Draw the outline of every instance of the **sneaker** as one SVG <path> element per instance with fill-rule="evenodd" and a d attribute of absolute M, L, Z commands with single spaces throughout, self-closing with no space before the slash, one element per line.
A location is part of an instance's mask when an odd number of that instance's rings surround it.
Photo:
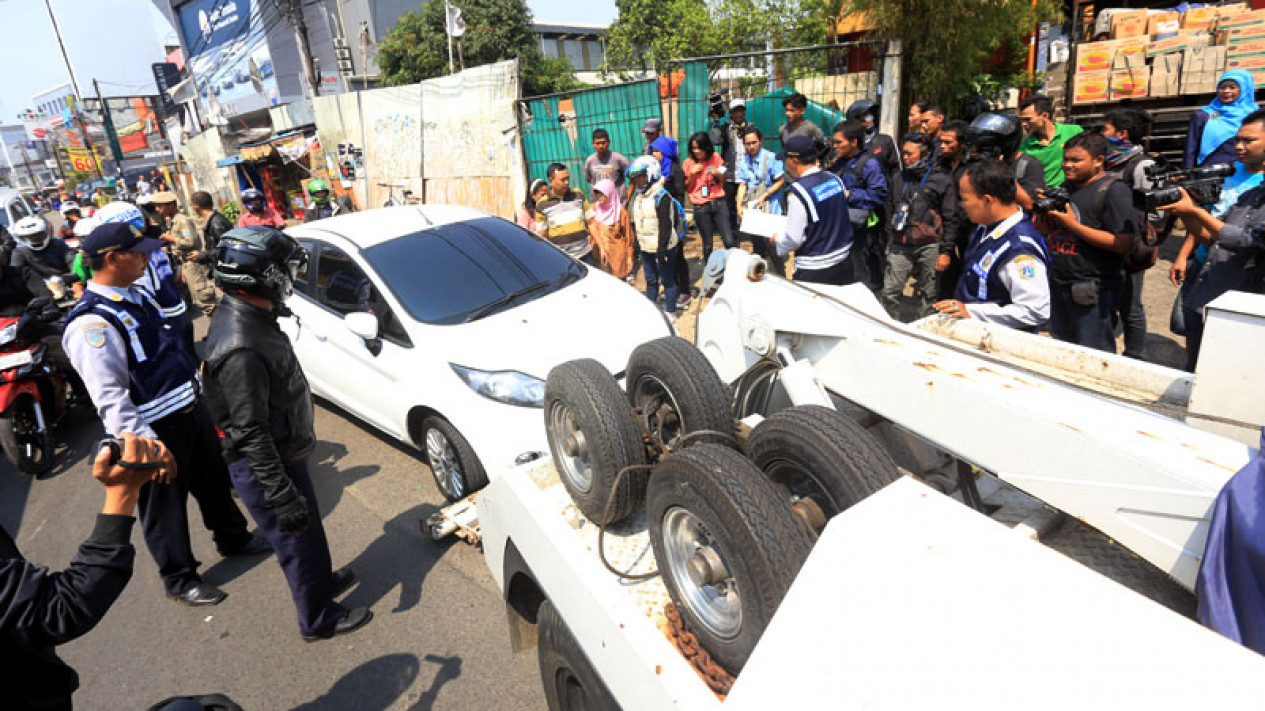
<path fill-rule="evenodd" d="M 693 302 L 693 297 L 690 293 L 685 293 L 680 295 L 677 300 L 676 304 L 678 309 L 683 309 Z"/>

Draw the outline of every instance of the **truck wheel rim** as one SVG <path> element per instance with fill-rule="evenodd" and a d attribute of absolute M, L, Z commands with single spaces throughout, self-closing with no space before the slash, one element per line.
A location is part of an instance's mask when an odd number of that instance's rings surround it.
<path fill-rule="evenodd" d="M 724 639 L 731 639 L 737 636 L 742 626 L 742 610 L 740 593 L 736 581 L 729 572 L 724 552 L 713 538 L 701 520 L 683 507 L 673 507 L 664 513 L 663 524 L 664 549 L 668 570 L 681 596 L 680 602 L 715 636 Z M 717 571 L 712 582 L 699 584 L 696 568 L 691 572 L 692 563 L 696 566 L 700 556 L 719 561 L 723 571 Z"/>
<path fill-rule="evenodd" d="M 791 504 L 805 498 L 812 498 L 829 519 L 843 510 L 812 472 L 799 464 L 786 460 L 777 460 L 766 465 L 765 472 L 770 481 L 786 492 Z"/>
<path fill-rule="evenodd" d="M 586 493 L 591 489 L 593 476 L 589 461 L 587 442 L 584 433 L 578 425 L 569 407 L 561 401 L 554 401 L 550 406 L 547 428 L 551 446 L 562 469 L 561 474 L 567 478 L 576 489 Z"/>
<path fill-rule="evenodd" d="M 426 435 L 427 458 L 437 483 L 442 493 L 449 498 L 456 499 L 460 498 L 464 488 L 461 468 L 452 446 L 447 437 L 441 431 L 431 428 Z"/>
<path fill-rule="evenodd" d="M 647 425 L 647 430 L 655 441 L 665 446 L 670 446 L 679 439 L 684 429 L 679 405 L 671 392 L 663 382 L 653 375 L 647 374 L 639 378 L 634 385 L 633 405 Z"/>

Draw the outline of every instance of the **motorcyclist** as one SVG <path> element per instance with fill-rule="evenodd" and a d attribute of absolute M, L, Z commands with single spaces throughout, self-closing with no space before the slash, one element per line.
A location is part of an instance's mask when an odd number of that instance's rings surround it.
<path fill-rule="evenodd" d="M 74 233 L 74 226 L 82 218 L 80 206 L 74 201 L 66 200 L 61 203 L 60 212 L 64 220 L 58 236 L 71 247 L 77 244 L 77 238 Z"/>
<path fill-rule="evenodd" d="M 280 229 L 285 226 L 284 219 L 274 210 L 267 206 L 263 193 L 256 189 L 252 188 L 242 191 L 242 202 L 247 210 L 239 216 L 236 227 L 261 226 L 268 226 Z"/>
<path fill-rule="evenodd" d="M 307 190 L 312 199 L 305 208 L 304 223 L 309 222 L 355 211 L 344 197 L 334 200 L 330 199 L 331 192 L 328 182 L 320 178 L 315 178 L 308 183 Z"/>
<path fill-rule="evenodd" d="M 1044 168 L 1036 158 L 1020 151 L 1019 146 L 1023 133 L 1019 120 L 1010 114 L 983 113 L 974 119 L 967 130 L 966 142 L 972 158 L 989 158 L 998 159 L 1010 166 L 1015 173 L 1018 190 L 1016 200 L 1020 207 L 1030 212 L 1038 191 L 1045 188 Z"/>
<path fill-rule="evenodd" d="M 13 235 L 18 245 L 11 256 L 10 265 L 16 267 L 30 267 L 38 276 L 46 281 L 55 278 L 60 278 L 65 285 L 77 280 L 72 270 L 75 253 L 60 239 L 52 239 L 51 228 L 42 217 L 28 216 L 18 221 L 13 228 Z"/>
<path fill-rule="evenodd" d="M 0 318 L 20 318 L 17 336 L 24 342 L 32 343 L 39 341 L 46 346 L 46 357 L 49 363 L 69 377 L 77 393 L 84 392 L 81 383 L 70 362 L 61 344 L 61 319 L 63 315 L 41 277 L 29 266 L 2 266 L 0 270 Z"/>

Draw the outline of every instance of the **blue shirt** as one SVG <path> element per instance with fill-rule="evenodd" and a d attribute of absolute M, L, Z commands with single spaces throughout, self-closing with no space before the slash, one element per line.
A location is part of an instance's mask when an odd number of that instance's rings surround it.
<path fill-rule="evenodd" d="M 773 152 L 762 148 L 754 158 L 745 152 L 737 159 L 736 180 L 747 185 L 747 195 L 749 201 L 783 176 L 784 170 L 783 162 L 778 160 Z M 770 195 L 764 208 L 771 214 L 781 214 L 780 202 Z"/>

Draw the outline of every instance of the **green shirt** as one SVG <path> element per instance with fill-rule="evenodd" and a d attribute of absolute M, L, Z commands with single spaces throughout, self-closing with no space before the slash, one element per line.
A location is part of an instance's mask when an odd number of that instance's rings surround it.
<path fill-rule="evenodd" d="M 1055 135 L 1048 145 L 1044 145 L 1032 134 L 1026 135 L 1020 145 L 1020 151 L 1033 156 L 1041 162 L 1044 168 L 1044 176 L 1047 187 L 1057 187 L 1063 184 L 1065 179 L 1061 165 L 1063 157 L 1063 146 L 1068 139 L 1083 132 L 1083 128 L 1075 124 L 1063 124 L 1055 123 Z"/>

